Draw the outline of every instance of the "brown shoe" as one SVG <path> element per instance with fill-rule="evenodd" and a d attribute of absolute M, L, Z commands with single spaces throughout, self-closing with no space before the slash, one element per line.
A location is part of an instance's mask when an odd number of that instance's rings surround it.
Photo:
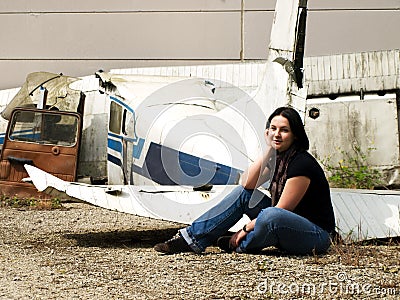
<path fill-rule="evenodd" d="M 163 243 L 156 244 L 154 247 L 154 250 L 160 252 L 168 254 L 180 253 L 185 252 L 193 252 L 192 248 L 191 248 L 183 238 L 177 233 L 174 237 L 167 241 Z"/>
<path fill-rule="evenodd" d="M 230 253 L 234 251 L 235 249 L 231 247 L 230 242 L 231 236 L 223 236 L 219 238 L 218 238 L 217 242 L 217 246 L 224 251 L 228 253 Z"/>

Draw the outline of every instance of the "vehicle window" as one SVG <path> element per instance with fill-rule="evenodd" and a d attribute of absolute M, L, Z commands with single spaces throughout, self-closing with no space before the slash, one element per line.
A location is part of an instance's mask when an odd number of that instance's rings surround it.
<path fill-rule="evenodd" d="M 76 142 L 78 130 L 78 117 L 71 115 L 56 114 L 48 112 L 26 111 L 18 111 L 13 116 L 12 123 L 8 138 L 13 141 L 30 142 L 34 143 L 67 146 L 74 146 Z"/>
<path fill-rule="evenodd" d="M 123 118 L 123 134 L 128 137 L 133 138 L 135 137 L 135 122 L 134 115 L 130 112 L 128 110 L 124 109 Z"/>
<path fill-rule="evenodd" d="M 110 107 L 110 114 L 109 127 L 109 131 L 116 134 L 120 134 L 121 130 L 122 111 L 122 107 L 118 104 L 116 102 L 112 101 Z"/>

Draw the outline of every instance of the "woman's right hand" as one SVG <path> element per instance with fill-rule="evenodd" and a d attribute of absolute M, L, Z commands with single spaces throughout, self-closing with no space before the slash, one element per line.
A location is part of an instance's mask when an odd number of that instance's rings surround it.
<path fill-rule="evenodd" d="M 268 128 L 265 131 L 265 137 L 266 145 L 268 146 L 272 146 L 272 143 L 273 135 Z"/>
<path fill-rule="evenodd" d="M 242 240 L 246 237 L 247 233 L 241 229 L 232 236 L 230 240 L 229 244 L 232 249 L 236 249 L 239 245 Z"/>

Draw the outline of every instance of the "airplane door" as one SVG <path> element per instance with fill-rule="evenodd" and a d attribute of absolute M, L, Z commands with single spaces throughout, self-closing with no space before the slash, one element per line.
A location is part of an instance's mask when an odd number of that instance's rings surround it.
<path fill-rule="evenodd" d="M 133 112 L 123 105 L 123 103 L 114 97 L 110 97 L 111 101 L 110 108 L 109 131 L 108 133 L 107 154 L 108 184 L 133 184 L 132 169 L 133 154 L 134 132 L 135 128 L 134 125 L 134 116 Z"/>
<path fill-rule="evenodd" d="M 125 180 L 124 179 L 124 175 L 122 169 L 122 159 L 123 161 L 122 152 L 121 127 L 122 121 L 122 106 L 116 102 L 112 101 L 110 103 L 110 107 L 109 124 L 107 142 L 107 163 L 108 183 L 113 185 L 116 184 L 123 184 Z"/>
<path fill-rule="evenodd" d="M 125 184 L 133 184 L 132 168 L 133 160 L 133 150 L 134 144 L 133 144 L 135 136 L 134 135 L 134 117 L 133 113 L 124 108 L 122 122 L 122 128 L 123 150 L 123 170 L 124 174 Z"/>

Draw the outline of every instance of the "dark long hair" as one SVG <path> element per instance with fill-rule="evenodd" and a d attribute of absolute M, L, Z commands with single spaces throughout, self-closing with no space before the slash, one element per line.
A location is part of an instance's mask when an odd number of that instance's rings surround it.
<path fill-rule="evenodd" d="M 299 150 L 309 150 L 309 140 L 305 131 L 303 123 L 299 114 L 296 110 L 290 107 L 279 107 L 271 114 L 267 121 L 266 128 L 270 128 L 271 121 L 274 117 L 280 115 L 284 117 L 288 120 L 290 127 L 296 139 L 294 143 L 295 147 Z"/>

